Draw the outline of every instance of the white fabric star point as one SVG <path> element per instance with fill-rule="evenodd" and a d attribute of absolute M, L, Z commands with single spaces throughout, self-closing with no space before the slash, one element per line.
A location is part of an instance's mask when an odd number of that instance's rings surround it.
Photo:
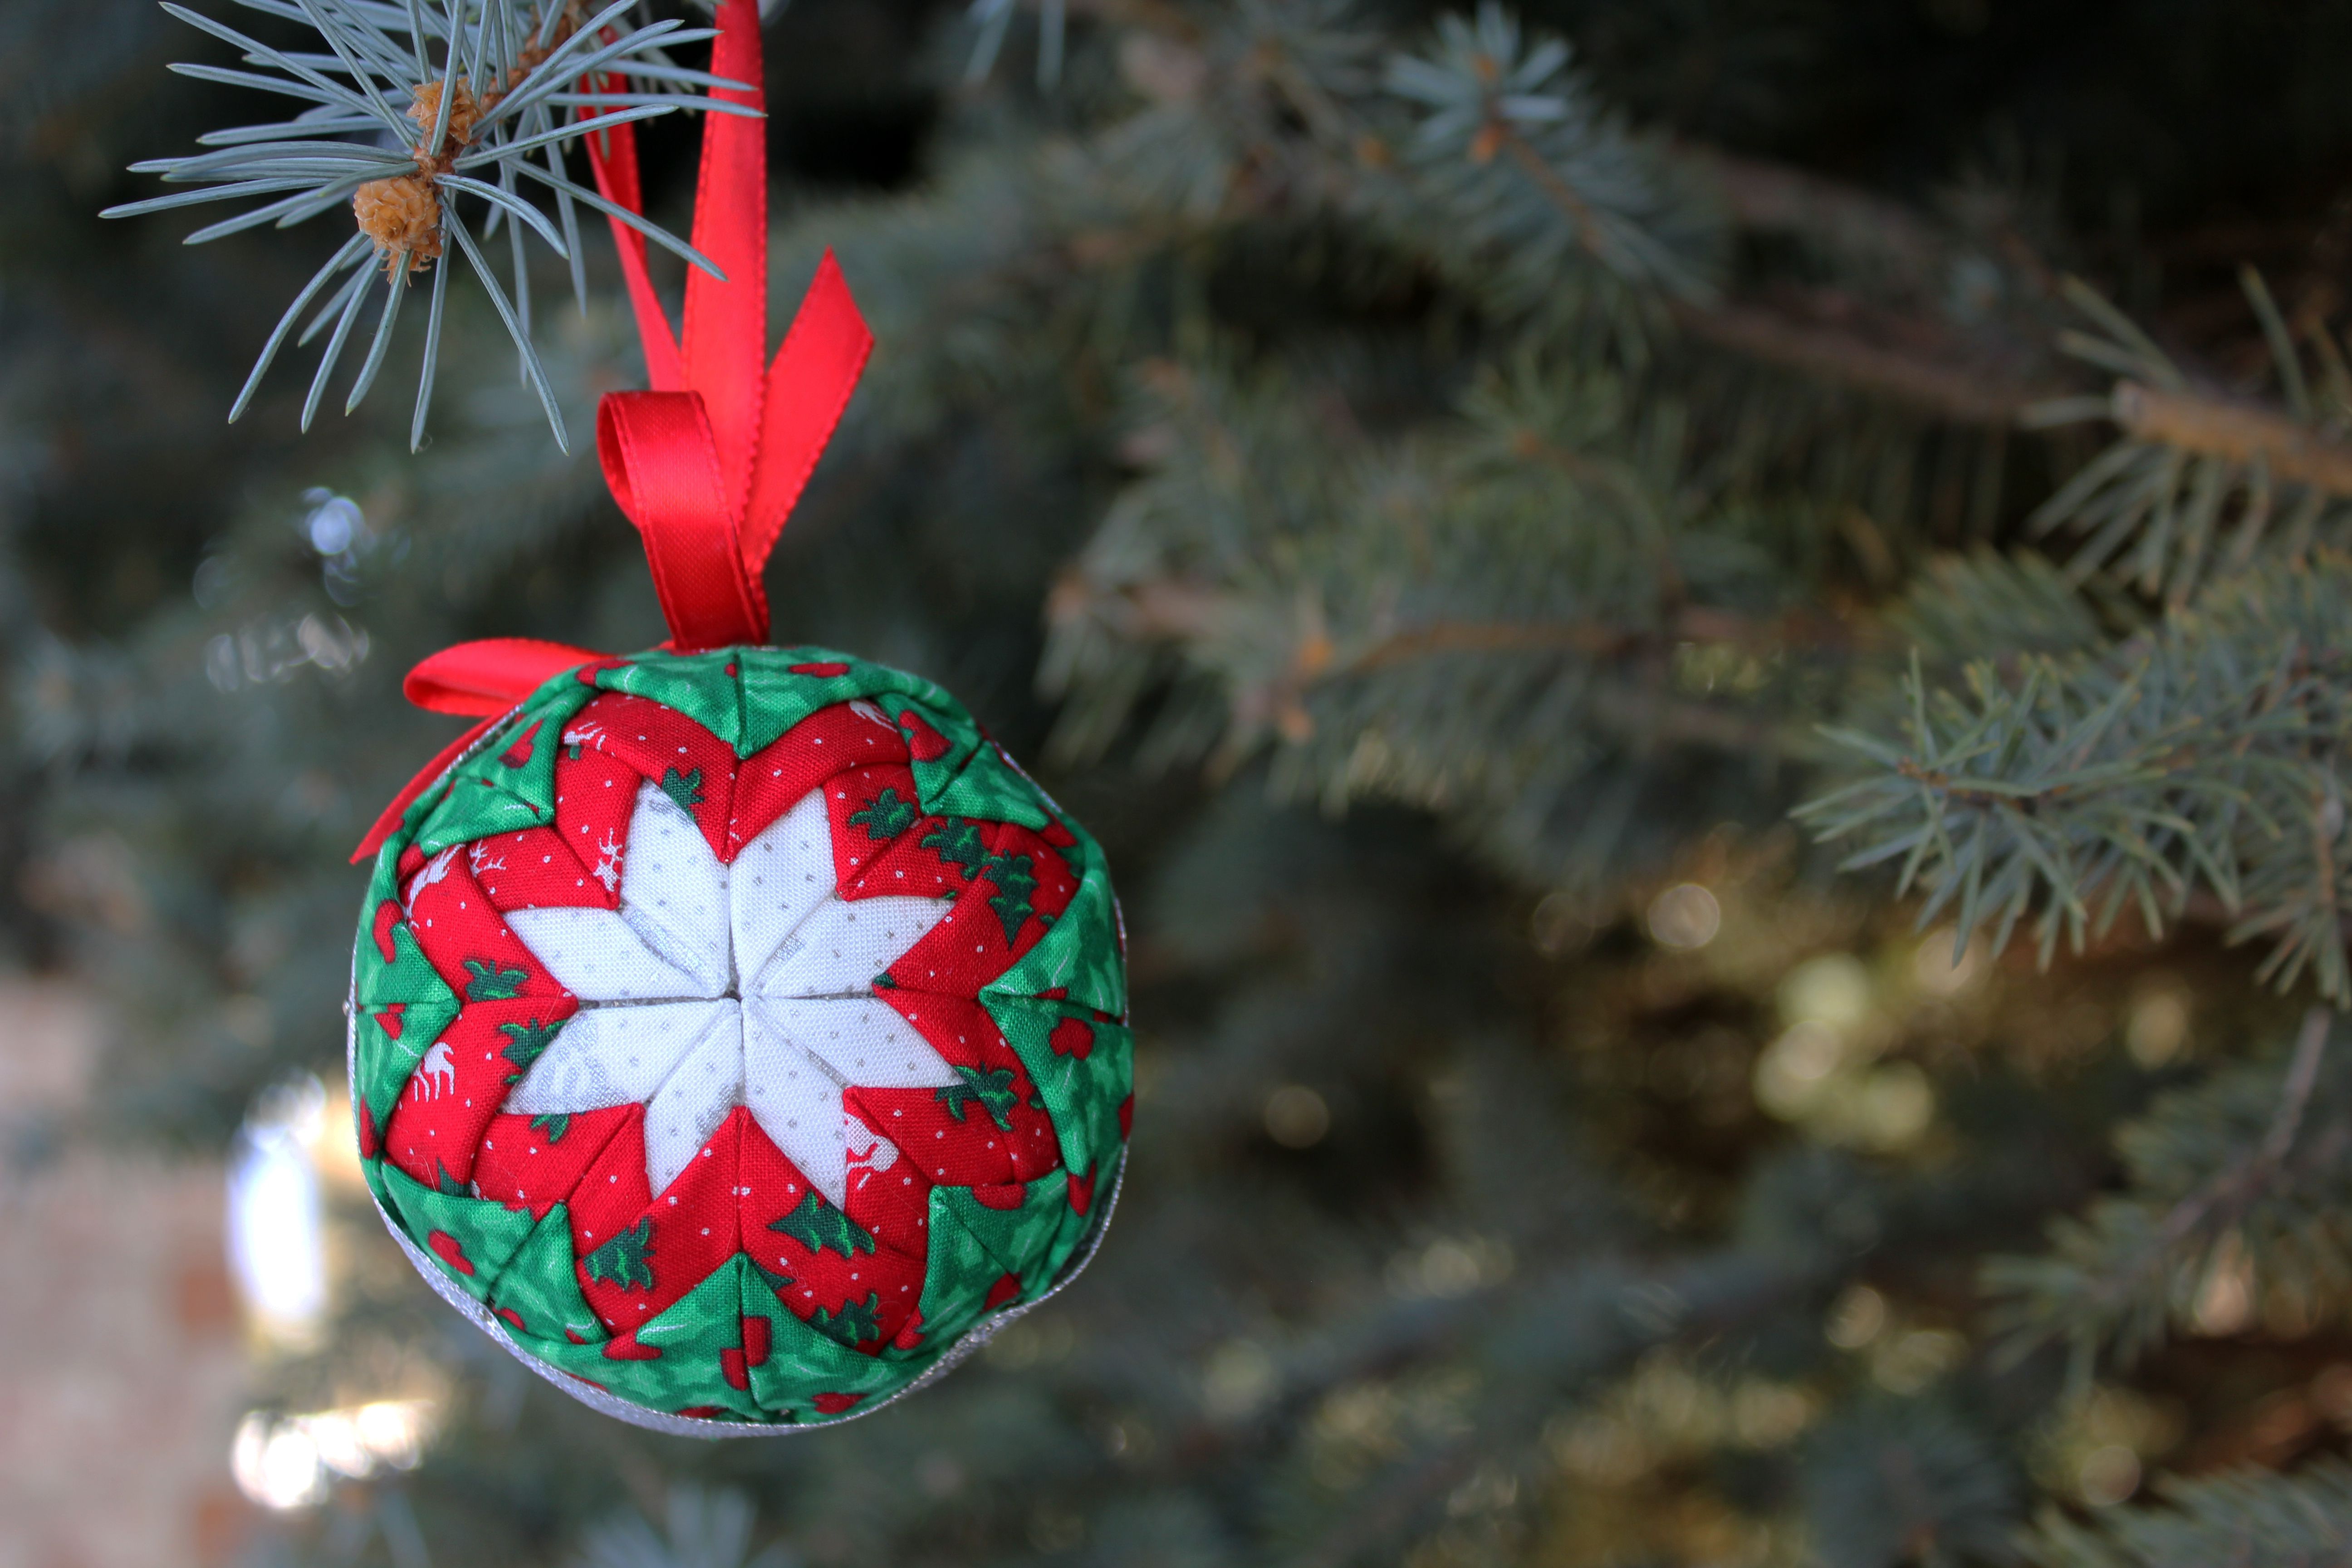
<path fill-rule="evenodd" d="M 533 1115 L 644 1103 L 648 1183 L 657 1194 L 685 1169 L 737 1104 L 747 1107 L 761 1129 L 831 1203 L 845 1204 L 848 1169 L 887 1170 L 898 1152 L 843 1107 L 844 1087 L 919 1088 L 956 1085 L 960 1074 L 873 990 L 873 982 L 950 912 L 951 900 L 889 896 L 847 900 L 838 897 L 824 788 L 814 790 L 722 865 L 688 814 L 650 781 L 641 786 L 618 873 L 619 908 L 547 908 L 509 911 L 507 924 L 582 1005 L 506 1099 L 507 1111 Z"/>

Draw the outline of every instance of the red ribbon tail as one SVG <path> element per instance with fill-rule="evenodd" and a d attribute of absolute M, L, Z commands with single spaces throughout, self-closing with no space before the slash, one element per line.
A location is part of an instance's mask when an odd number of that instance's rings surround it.
<path fill-rule="evenodd" d="M 456 645 L 421 660 L 404 679 L 403 693 L 415 706 L 434 711 L 484 717 L 499 716 L 552 677 L 604 657 L 596 651 L 540 639 L 492 638 Z"/>
<path fill-rule="evenodd" d="M 740 541 L 747 566 L 756 583 L 788 518 L 844 415 L 874 347 L 875 339 L 856 305 L 833 252 L 827 248 L 767 374 L 758 460 Z"/>
<path fill-rule="evenodd" d="M 608 219 L 643 349 L 649 384 L 656 390 L 673 390 L 685 384 L 679 348 L 651 280 L 647 260 L 647 242 L 643 233 L 608 214 Z M 599 195 L 619 206 L 642 216 L 642 195 L 633 122 L 624 121 L 586 139 L 591 171 Z M 591 119 L 595 115 L 592 110 L 582 112 Z"/>
<path fill-rule="evenodd" d="M 604 658 L 593 650 L 535 639 L 500 638 L 460 644 L 429 657 L 413 668 L 404 681 L 404 694 L 415 704 L 428 710 L 474 716 L 479 719 L 418 773 L 379 816 L 351 858 L 355 865 L 370 859 L 399 827 L 407 809 L 510 709 L 553 676 Z"/>
<path fill-rule="evenodd" d="M 761 579 L 768 557 L 861 376 L 874 341 L 829 250 L 773 361 L 763 373 L 767 280 L 764 124 L 743 117 L 706 116 L 693 238 L 727 277 L 689 270 L 683 331 L 675 335 L 651 281 L 644 235 L 617 218 L 611 222 L 653 390 L 607 395 L 598 408 L 598 452 L 609 487 L 641 534 L 676 649 L 686 651 L 767 640 L 769 612 Z M 425 660 L 405 679 L 404 693 L 421 707 L 482 720 L 438 755 L 385 810 L 353 858 L 366 860 L 397 830 L 408 809 L 497 720 L 551 676 L 602 658 L 589 650 L 523 638 L 464 643 Z M 748 85 L 715 96 L 756 108 L 764 107 L 757 0 L 720 0 L 712 70 Z M 597 191 L 616 208 L 641 216 L 644 207 L 633 125 L 623 122 L 586 138 Z"/>
<path fill-rule="evenodd" d="M 597 446 L 607 484 L 620 507 L 640 531 L 652 576 L 677 649 L 689 651 L 767 639 L 767 617 L 763 594 L 740 554 L 736 514 L 727 501 L 720 453 L 701 394 L 695 392 L 608 393 L 599 405 Z"/>
<path fill-rule="evenodd" d="M 352 864 L 362 864 L 374 857 L 385 842 L 398 830 L 409 807 L 495 723 L 494 719 L 482 719 L 446 747 L 404 787 L 380 816 L 350 858 Z"/>

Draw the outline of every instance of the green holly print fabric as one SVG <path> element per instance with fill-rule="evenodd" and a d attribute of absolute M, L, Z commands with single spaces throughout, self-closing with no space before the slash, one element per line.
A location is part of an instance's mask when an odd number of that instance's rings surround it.
<path fill-rule="evenodd" d="M 1126 1150 L 1133 1062 L 1115 902 L 1099 847 L 1029 783 L 950 696 L 921 679 L 820 648 L 732 648 L 601 661 L 549 681 L 412 806 L 376 861 L 356 944 L 352 1015 L 353 1110 L 370 1184 L 387 1218 L 445 1284 L 563 1383 L 659 1417 L 754 1428 L 835 1421 L 874 1407 L 939 1364 L 967 1335 L 1067 1279 L 1097 1239 Z"/>

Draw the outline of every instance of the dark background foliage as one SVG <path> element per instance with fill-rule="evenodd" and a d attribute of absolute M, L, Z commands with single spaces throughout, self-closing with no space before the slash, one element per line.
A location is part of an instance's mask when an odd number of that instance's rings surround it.
<path fill-rule="evenodd" d="M 251 1550 L 284 1563 L 718 1562 L 607 1523 L 631 1509 L 679 1531 L 739 1493 L 787 1562 L 1202 1563 L 2283 1563 L 2352 1531 L 2338 1453 L 2352 1411 L 2342 1229 L 2352 1083 L 2309 993 L 2345 996 L 2336 909 L 2345 479 L 2281 457 L 2292 437 L 2334 450 L 2352 204 L 2352 7 L 2338 4 L 1551 0 L 1521 8 L 1525 36 L 1447 55 L 1433 5 L 1072 4 L 1059 78 L 1035 79 L 1060 5 L 1018 9 L 992 71 L 967 77 L 976 22 L 950 5 L 797 0 L 767 26 L 779 311 L 832 244 L 881 338 L 873 371 L 769 571 L 779 634 L 910 666 L 952 688 L 1109 847 L 1133 934 L 1139 1110 L 1122 1215 L 1092 1273 L 937 1391 L 826 1436 L 708 1447 L 637 1434 L 570 1406 L 433 1302 L 358 1207 L 341 1215 L 336 1327 L 326 1347 L 265 1358 L 258 1397 L 289 1412 L 429 1385 L 447 1414 L 425 1465 L 273 1521 Z M 17 0 L 0 12 L 0 643 L 13 718 L 0 770 L 0 931 L 18 963 L 85 979 L 115 1008 L 103 1092 L 86 1118 L 4 1124 L 23 1163 L 79 1139 L 218 1149 L 268 1085 L 339 1069 L 356 838 L 450 725 L 400 703 L 399 673 L 450 640 L 495 634 L 638 647 L 660 634 L 634 539 L 585 458 L 556 453 L 479 294 L 458 287 L 433 441 L 413 458 L 394 397 L 295 435 L 304 373 L 287 365 L 239 424 L 221 422 L 251 355 L 341 220 L 184 248 L 177 216 L 108 226 L 96 211 L 154 190 L 123 166 L 257 112 L 246 97 L 162 68 L 221 52 L 137 0 Z M 591 312 L 545 306 L 541 340 L 573 431 L 638 373 L 602 235 Z M 1559 119 L 1472 118 L 1444 135 L 1391 61 L 1415 55 L 1471 103 L 1542 34 L 1572 43 Z M 2076 543 L 2098 501 L 2052 495 L 2114 438 L 2151 479 L 2109 569 Z M 1842 879 L 1787 813 L 1845 784 L 1844 848 L 1945 843 L 1902 900 L 1884 872 Z M 682 228 L 697 132 L 681 116 L 646 132 L 656 213 Z M 2197 516 L 2245 548 L 2146 574 L 2129 550 Z M 2059 334 L 2120 331 L 2074 276 L 2155 339 L 2084 365 Z M 2069 927 L 2137 874 L 2168 919 Z M 2297 409 L 2260 314 L 2269 300 L 2315 391 Z M 2169 386 L 2171 423 L 2130 425 L 2111 384 Z M 2284 999 L 2256 983 L 2273 942 L 2304 957 Z M 1603 217 L 1654 248 L 1642 264 L 1595 241 Z M 2180 737 L 2239 736 L 2230 772 Z M 2089 727 L 2118 689 L 2132 724 Z"/>

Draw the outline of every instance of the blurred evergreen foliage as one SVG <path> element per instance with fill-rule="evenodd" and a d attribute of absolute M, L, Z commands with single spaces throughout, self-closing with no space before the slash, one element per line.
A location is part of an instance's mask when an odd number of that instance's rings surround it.
<path fill-rule="evenodd" d="M 2345 920 L 2352 382 L 2345 370 L 2352 7 L 2336 0 L 2031 7 L 2002 0 L 1532 0 L 1517 10 L 1328 0 L 796 0 L 768 26 L 778 313 L 835 246 L 882 347 L 769 573 L 779 632 L 912 667 L 954 689 L 1107 842 L 1129 898 L 1139 1034 L 1135 1158 L 1121 1217 L 1092 1273 L 935 1391 L 820 1437 L 702 1447 L 610 1424 L 542 1387 L 431 1299 L 360 1208 L 345 1214 L 333 1336 L 266 1363 L 261 1396 L 290 1411 L 430 1387 L 446 1416 L 423 1467 L 271 1522 L 256 1561 L 381 1564 L 1755 1564 L 2321 1563 L 2352 1539 L 2352 1261 Z M 257 344 L 341 233 L 337 216 L 182 249 L 192 218 L 100 226 L 98 208 L 154 194 L 122 166 L 265 110 L 162 66 L 201 51 L 141 0 L 19 0 L 0 13 L 0 647 L 12 717 L 0 773 L 0 932 L 19 962 L 81 975 L 115 1006 L 116 1045 L 85 1122 L 0 1121 L 18 1161 L 83 1136 L 217 1149 L 265 1086 L 339 1066 L 358 837 L 450 726 L 399 701 L 400 672 L 454 639 L 515 634 L 625 649 L 660 635 L 635 542 L 586 459 L 560 453 L 486 297 L 454 287 L 433 440 L 412 458 L 406 409 L 364 405 L 298 440 L 299 373 L 222 424 Z M 637 374 L 607 248 L 592 236 L 585 315 L 542 279 L 540 356 L 570 429 Z M 656 218 L 683 229 L 696 132 L 680 116 L 644 128 Z"/>

